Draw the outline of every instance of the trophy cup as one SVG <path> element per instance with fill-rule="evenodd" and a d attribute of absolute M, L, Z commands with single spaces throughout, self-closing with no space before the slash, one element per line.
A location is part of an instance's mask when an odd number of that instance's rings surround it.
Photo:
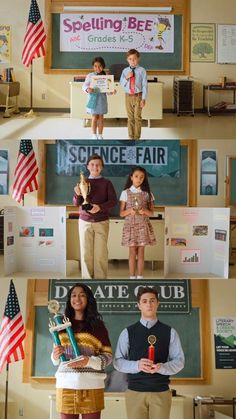
<path fill-rule="evenodd" d="M 58 301 L 56 300 L 50 300 L 48 304 L 48 309 L 51 314 L 54 314 L 53 319 L 49 318 L 49 330 L 52 336 L 55 345 L 61 345 L 61 342 L 59 336 L 59 331 L 66 330 L 66 332 L 68 336 L 76 358 L 72 359 L 74 363 L 79 357 L 81 360 L 81 353 L 78 347 L 73 331 L 71 326 L 71 322 L 69 320 L 66 316 L 59 313 L 60 306 Z M 59 359 L 63 362 L 70 362 L 72 361 L 67 361 L 66 358 L 65 354 L 62 354 Z"/>
<path fill-rule="evenodd" d="M 150 346 L 148 348 L 148 359 L 154 362 L 155 360 L 155 346 L 154 346 L 156 342 L 156 340 L 157 340 L 155 335 L 149 335 L 147 341 L 148 339 L 148 342 Z"/>
<path fill-rule="evenodd" d="M 137 215 L 138 213 L 139 215 L 139 210 L 141 209 L 139 197 L 138 195 L 140 194 L 135 194 L 133 200 L 133 208 Z"/>
<path fill-rule="evenodd" d="M 82 209 L 86 211 L 87 211 L 91 210 L 93 206 L 87 200 L 87 196 L 90 192 L 91 188 L 90 184 L 89 184 L 84 175 L 83 171 L 81 171 L 80 174 L 80 183 L 78 184 L 81 192 L 81 194 L 84 200 L 82 205 Z"/>

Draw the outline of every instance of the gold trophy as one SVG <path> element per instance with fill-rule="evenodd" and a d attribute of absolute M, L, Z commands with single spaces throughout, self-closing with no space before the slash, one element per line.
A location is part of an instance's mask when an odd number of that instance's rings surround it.
<path fill-rule="evenodd" d="M 80 181 L 78 185 L 80 189 L 81 194 L 84 200 L 82 205 L 82 209 L 86 211 L 88 211 L 92 209 L 93 205 L 88 202 L 87 200 L 87 196 L 89 195 L 91 188 L 90 184 L 89 183 L 85 177 L 83 171 L 81 171 L 80 174 Z"/>
<path fill-rule="evenodd" d="M 138 213 L 139 215 L 139 210 L 141 209 L 140 204 L 140 202 L 138 194 L 135 194 L 133 200 L 133 208 L 137 215 Z"/>

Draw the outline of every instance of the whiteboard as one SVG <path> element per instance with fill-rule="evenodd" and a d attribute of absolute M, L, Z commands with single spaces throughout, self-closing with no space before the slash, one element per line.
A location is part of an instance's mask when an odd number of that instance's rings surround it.
<path fill-rule="evenodd" d="M 232 25 L 226 25 L 220 24 L 218 25 L 217 26 L 217 62 L 220 64 L 232 64 L 236 63 L 236 24 Z"/>

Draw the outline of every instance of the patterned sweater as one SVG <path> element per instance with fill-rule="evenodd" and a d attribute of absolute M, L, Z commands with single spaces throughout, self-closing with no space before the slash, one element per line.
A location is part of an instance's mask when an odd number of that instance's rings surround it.
<path fill-rule="evenodd" d="M 112 349 L 107 330 L 103 322 L 99 320 L 96 327 L 93 332 L 85 329 L 83 321 L 77 320 L 71 320 L 72 326 L 76 340 L 82 355 L 89 356 L 89 361 L 85 368 L 74 368 L 68 367 L 64 362 L 60 363 L 60 360 L 54 360 L 52 354 L 51 358 L 54 365 L 59 365 L 56 375 L 56 388 L 79 389 L 89 389 L 104 388 L 104 381 L 106 377 L 104 370 L 112 361 Z M 64 331 L 59 334 L 61 344 L 65 349 L 65 355 L 68 360 L 73 358 L 73 352 L 67 333 Z"/>

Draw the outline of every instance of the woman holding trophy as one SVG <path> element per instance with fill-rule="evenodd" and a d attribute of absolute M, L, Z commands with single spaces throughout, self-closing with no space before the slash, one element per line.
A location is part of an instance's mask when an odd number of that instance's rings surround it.
<path fill-rule="evenodd" d="M 109 210 L 117 204 L 117 200 L 116 193 L 111 181 L 102 177 L 101 173 L 104 166 L 103 160 L 100 155 L 94 154 L 89 157 L 87 163 L 87 168 L 89 172 L 89 176 L 86 180 L 82 172 L 80 176 L 80 182 L 75 186 L 74 190 L 75 194 L 73 200 L 74 205 L 80 206 L 79 219 L 80 256 L 81 267 L 81 274 L 83 279 L 104 279 L 107 277 L 108 263 L 108 253 L 107 244 L 109 229 Z"/>
<path fill-rule="evenodd" d="M 54 346 L 51 358 L 54 365 L 59 365 L 56 375 L 56 394 L 57 410 L 61 415 L 61 419 L 79 419 L 81 413 L 83 419 L 100 419 L 101 411 L 104 407 L 104 379 L 107 377 L 103 370 L 112 362 L 112 350 L 107 330 L 97 309 L 96 301 L 90 288 L 83 284 L 75 284 L 68 293 L 67 301 L 65 311 L 66 318 L 70 321 L 81 356 L 73 360 L 73 351 L 70 339 L 65 329 L 59 333 L 59 337 L 61 344 Z M 63 354 L 67 361 L 60 363 L 60 358 Z"/>

